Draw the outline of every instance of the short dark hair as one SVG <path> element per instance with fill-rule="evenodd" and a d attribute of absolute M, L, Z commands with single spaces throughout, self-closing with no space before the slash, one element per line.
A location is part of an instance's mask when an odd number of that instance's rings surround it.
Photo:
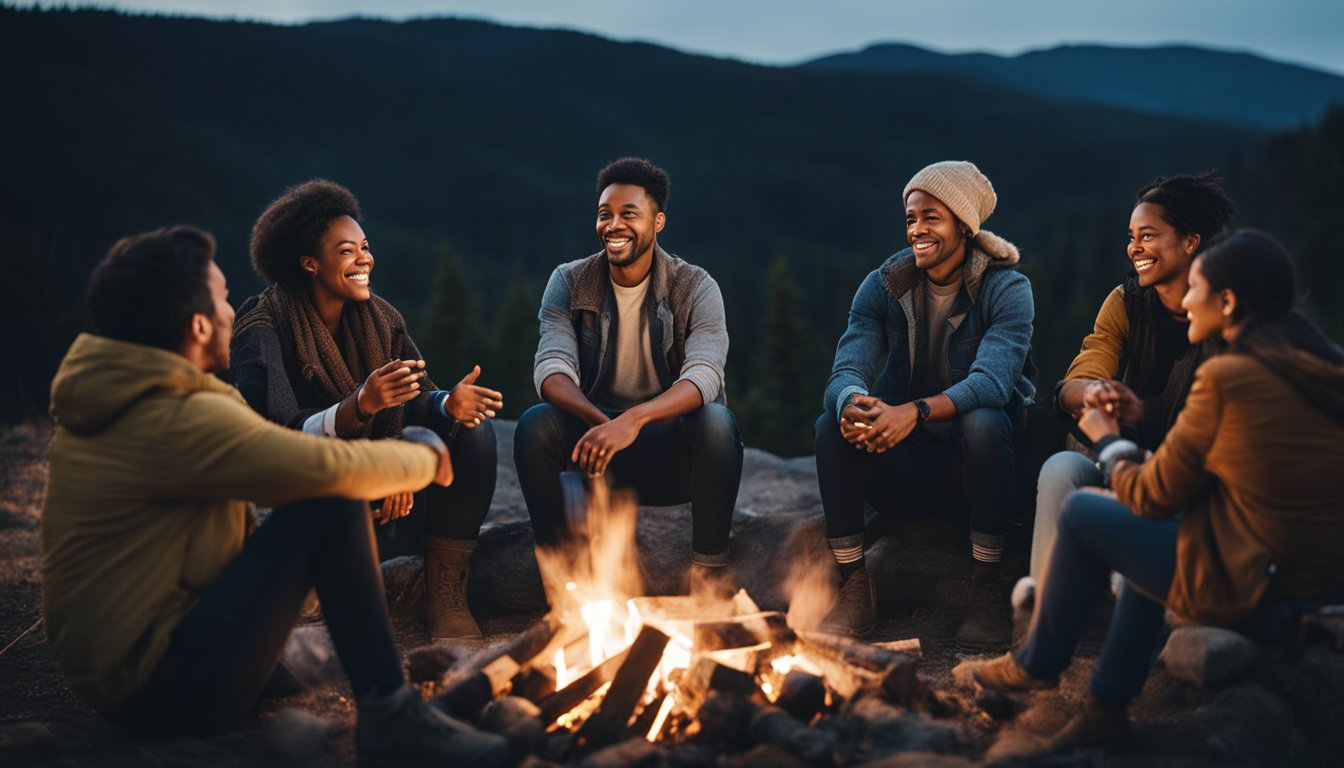
<path fill-rule="evenodd" d="M 599 172 L 597 179 L 597 192 L 599 196 L 608 187 L 614 184 L 629 184 L 642 187 L 648 196 L 655 204 L 658 211 L 665 211 L 670 189 L 670 179 L 666 171 L 644 158 L 626 157 L 610 163 Z"/>
<path fill-rule="evenodd" d="M 87 303 L 97 332 L 106 337 L 176 351 L 184 341 L 193 314 L 213 315 L 214 305 L 208 284 L 208 270 L 217 249 L 212 234 L 191 226 L 173 226 L 120 239 L 112 245 L 106 256 L 91 273 L 87 295 Z"/>
<path fill-rule="evenodd" d="M 289 188 L 266 207 L 253 226 L 250 244 L 250 260 L 256 272 L 269 284 L 278 283 L 297 291 L 307 284 L 307 277 L 298 260 L 303 255 L 320 256 L 320 242 L 333 220 L 341 216 L 348 216 L 357 221 L 361 218 L 359 203 L 353 194 L 342 185 L 325 179 L 314 179 Z"/>
<path fill-rule="evenodd" d="M 1213 236 L 1223 231 L 1237 210 L 1236 204 L 1223 188 L 1217 172 L 1211 170 L 1198 174 L 1184 174 L 1157 178 L 1138 191 L 1135 204 L 1148 203 L 1160 206 L 1162 218 L 1182 235 L 1200 235 L 1200 242 L 1195 253 L 1202 251 Z"/>

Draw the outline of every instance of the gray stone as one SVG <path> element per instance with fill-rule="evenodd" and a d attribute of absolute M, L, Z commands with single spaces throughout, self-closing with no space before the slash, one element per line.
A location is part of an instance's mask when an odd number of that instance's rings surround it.
<path fill-rule="evenodd" d="M 56 749 L 56 741 L 48 726 L 42 722 L 8 722 L 0 726 L 0 762 L 15 765 L 22 764 L 18 761 L 53 755 Z"/>
<path fill-rule="evenodd" d="M 282 652 L 280 660 L 299 684 L 307 688 L 344 685 L 346 678 L 325 625 L 296 627 L 291 633 Z"/>
<path fill-rule="evenodd" d="M 325 753 L 332 739 L 343 727 L 335 721 L 301 710 L 288 708 L 274 714 L 267 725 L 267 731 L 272 741 L 285 756 L 297 763 L 305 763 L 315 761 Z"/>
<path fill-rule="evenodd" d="M 1247 638 L 1231 630 L 1213 627 L 1183 627 L 1173 630 L 1159 657 L 1170 674 L 1177 678 L 1207 689 L 1246 675 L 1262 658 L 1261 648 Z"/>

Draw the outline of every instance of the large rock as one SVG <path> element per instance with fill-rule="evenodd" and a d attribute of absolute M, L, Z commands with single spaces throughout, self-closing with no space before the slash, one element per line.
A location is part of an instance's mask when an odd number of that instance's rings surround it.
<path fill-rule="evenodd" d="M 1257 645 L 1242 635 L 1231 630 L 1214 627 L 1179 627 L 1172 632 L 1159 657 L 1170 675 L 1205 688 L 1210 688 L 1247 674 L 1261 659 L 1263 653 Z"/>

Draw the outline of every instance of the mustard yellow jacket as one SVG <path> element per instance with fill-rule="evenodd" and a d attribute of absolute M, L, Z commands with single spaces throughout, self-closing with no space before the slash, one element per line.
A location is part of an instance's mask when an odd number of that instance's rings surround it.
<path fill-rule="evenodd" d="M 235 389 L 170 351 L 85 334 L 76 338 L 53 380 L 51 412 L 58 424 L 50 454 L 50 474 L 42 514 L 44 613 L 49 640 L 69 685 L 81 702 L 107 709 L 143 685 L 166 649 L 172 631 L 243 546 L 251 501 L 272 506 L 310 497 L 331 496 L 370 499 L 426 486 L 434 475 L 437 459 L 427 447 L 396 441 L 347 441 L 311 436 L 270 423 L 251 410 Z"/>

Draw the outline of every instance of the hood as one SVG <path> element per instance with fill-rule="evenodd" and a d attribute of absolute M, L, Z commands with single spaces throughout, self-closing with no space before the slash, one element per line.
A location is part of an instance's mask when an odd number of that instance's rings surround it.
<path fill-rule="evenodd" d="M 75 433 L 85 435 L 100 432 L 136 403 L 149 396 L 157 394 L 180 396 L 207 390 L 238 396 L 235 390 L 214 376 L 200 370 L 181 355 L 158 348 L 81 333 L 70 347 L 52 382 L 50 410 L 58 425 Z"/>
<path fill-rule="evenodd" d="M 1262 361 L 1273 371 L 1293 385 L 1306 399 L 1339 424 L 1344 424 L 1344 365 L 1337 364 L 1300 349 L 1290 348 L 1276 348 L 1262 353 Z"/>

